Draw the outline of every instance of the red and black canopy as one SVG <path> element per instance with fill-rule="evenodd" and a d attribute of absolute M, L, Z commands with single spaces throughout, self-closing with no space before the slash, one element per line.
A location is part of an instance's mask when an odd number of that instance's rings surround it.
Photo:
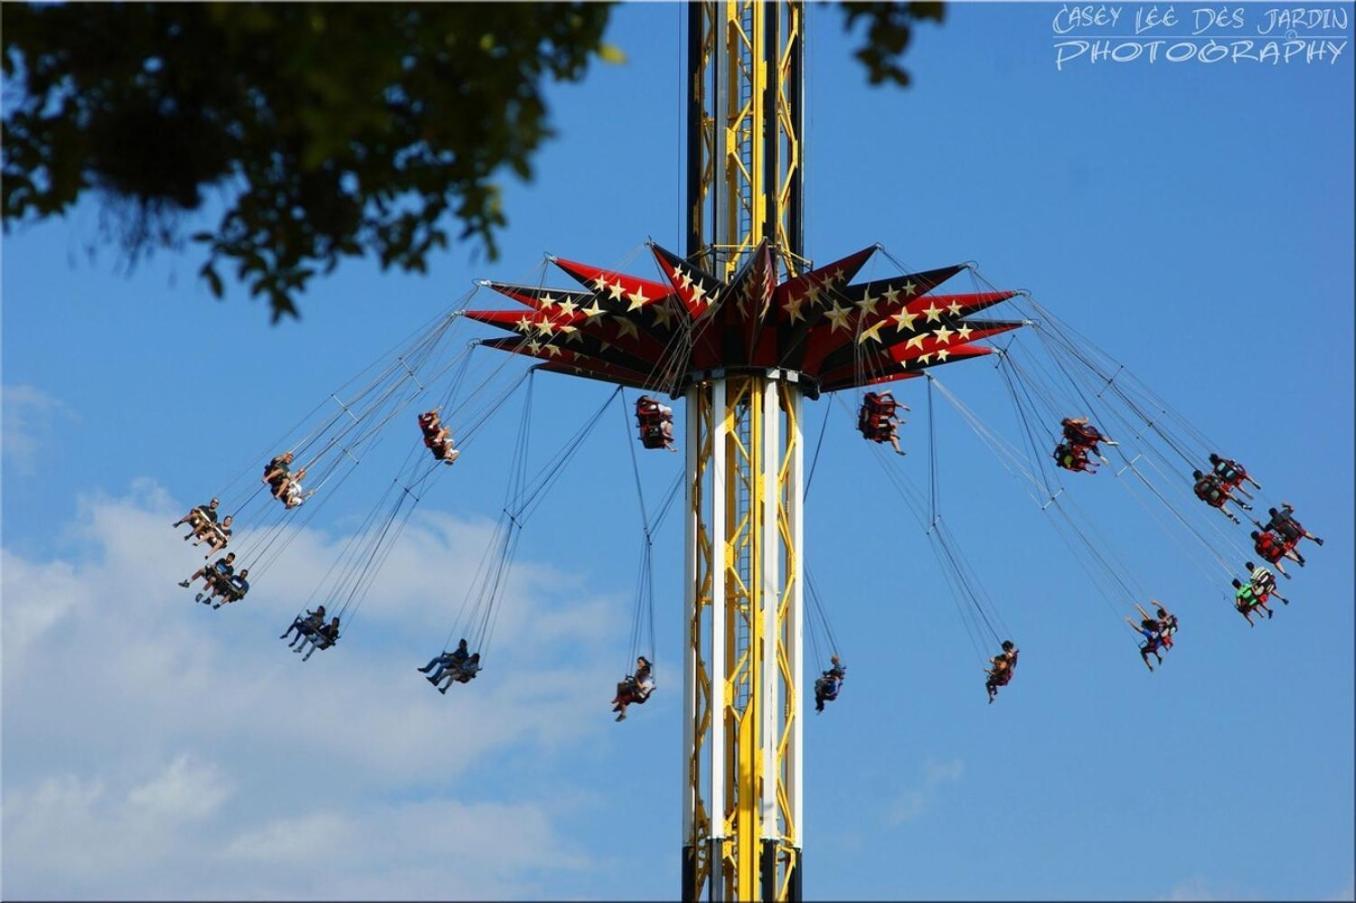
<path fill-rule="evenodd" d="M 590 377 L 652 391 L 679 393 L 688 381 L 704 372 L 784 369 L 798 373 L 808 388 L 829 391 L 914 377 L 923 369 L 990 353 L 975 341 L 1022 326 L 1021 321 L 969 319 L 970 315 L 1015 296 L 1013 291 L 943 294 L 936 289 L 966 268 L 956 265 L 866 282 L 852 281 L 877 248 L 868 248 L 778 284 L 773 251 L 763 243 L 727 284 L 657 245 L 650 246 L 666 281 L 661 283 L 556 257 L 553 263 L 586 288 L 582 290 L 555 290 L 490 282 L 485 284 L 524 306 L 524 310 L 467 311 L 469 317 L 515 334 L 484 343 L 492 347 L 543 359 L 545 369 Z"/>

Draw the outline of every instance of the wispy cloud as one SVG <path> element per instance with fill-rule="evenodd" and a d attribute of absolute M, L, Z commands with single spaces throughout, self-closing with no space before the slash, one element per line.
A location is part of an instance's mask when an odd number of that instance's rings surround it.
<path fill-rule="evenodd" d="M 588 748 L 610 727 L 603 704 L 617 676 L 596 664 L 624 626 L 574 576 L 526 560 L 516 569 L 502 604 L 497 636 L 482 680 L 439 697 L 412 670 L 438 650 L 489 535 L 489 525 L 431 513 L 411 522 L 350 634 L 303 667 L 276 638 L 348 537 L 306 530 L 240 604 L 213 613 L 173 584 L 203 560 L 167 526 L 186 507 L 145 482 L 126 497 L 85 499 L 78 522 L 80 556 L 37 560 L 3 551 L 3 676 L 5 751 L 2 864 L 6 896 L 350 898 L 542 896 L 565 874 L 584 874 L 589 862 L 570 840 L 570 788 L 523 802 L 465 777 L 475 764 L 516 755 L 546 765 L 559 750 Z M 569 661 L 545 652 L 572 649 Z"/>
<path fill-rule="evenodd" d="M 1201 876 L 1196 875 L 1178 882 L 1166 894 L 1158 899 L 1168 901 L 1242 901 L 1263 899 L 1262 894 L 1247 891 L 1232 885 L 1208 881 Z"/>
<path fill-rule="evenodd" d="M 27 475 L 34 473 L 41 450 L 51 441 L 60 422 L 75 420 L 74 412 L 62 401 L 30 385 L 18 384 L 0 387 L 0 447 L 6 462 L 20 473 Z"/>
<path fill-rule="evenodd" d="M 895 827 L 915 819 L 924 814 L 932 802 L 939 787 L 959 781 L 964 775 L 964 762 L 959 759 L 949 759 L 944 761 L 929 760 L 925 763 L 921 780 L 918 785 L 899 794 L 888 806 L 884 814 L 884 822 L 891 827 Z"/>

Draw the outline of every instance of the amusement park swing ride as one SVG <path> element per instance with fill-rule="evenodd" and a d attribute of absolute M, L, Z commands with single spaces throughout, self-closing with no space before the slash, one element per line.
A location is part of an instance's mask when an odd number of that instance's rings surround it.
<path fill-rule="evenodd" d="M 447 637 L 464 641 L 421 668 L 442 692 L 477 678 L 523 525 L 617 396 L 633 389 L 639 443 L 646 449 L 682 449 L 683 471 L 645 520 L 642 575 L 632 634 L 633 654 L 649 618 L 648 657 L 618 690 L 618 712 L 649 697 L 654 585 L 647 581 L 653 531 L 674 511 L 681 520 L 684 546 L 682 680 L 684 749 L 681 888 L 682 899 L 800 901 L 805 847 L 803 730 L 807 702 L 831 701 L 844 676 L 838 664 L 806 687 L 805 637 L 832 630 L 805 565 L 806 408 L 861 391 L 857 428 L 877 451 L 897 442 L 898 407 L 887 384 L 921 378 L 948 401 L 1065 529 L 1066 541 L 1126 605 L 1139 597 L 1112 556 L 1098 548 L 1065 495 L 1059 473 L 1090 473 L 1112 453 L 1144 497 L 1162 504 L 1227 576 L 1241 569 L 1246 555 L 1216 512 L 1255 521 L 1255 555 L 1282 570 L 1307 534 L 1284 505 L 1264 524 L 1248 502 L 1251 477 L 1121 366 L 1024 294 L 983 284 L 965 293 L 948 288 L 958 275 L 981 279 L 969 263 L 908 272 L 878 244 L 816 266 L 802 248 L 804 5 L 745 1 L 687 5 L 686 244 L 683 255 L 652 243 L 653 278 L 551 256 L 573 289 L 481 282 L 516 307 L 470 310 L 464 301 L 329 397 L 265 469 L 264 477 L 184 515 L 198 539 L 225 553 L 233 523 L 250 524 L 223 566 L 204 567 L 205 599 L 219 606 L 238 601 L 286 549 L 323 500 L 341 486 L 386 426 L 432 398 L 439 403 L 418 417 L 422 438 L 313 596 L 331 605 L 298 614 L 286 636 L 307 655 L 338 645 L 416 505 L 454 463 L 487 420 L 524 384 L 528 397 L 519 432 L 528 430 L 532 372 L 559 374 L 611 383 L 618 388 L 537 473 L 528 471 L 520 438 L 509 466 L 505 507 L 461 616 Z M 949 532 L 922 496 L 887 466 L 887 475 L 927 534 L 957 596 L 967 601 L 973 640 L 997 647 L 1007 631 Z M 1015 444 L 997 435 L 931 374 L 933 368 L 993 355 L 1024 432 Z M 463 393 L 474 346 L 537 360 L 507 391 Z M 1142 634 L 1144 664 L 1171 648 L 1175 616 L 1141 609 L 1130 625 Z M 1243 573 L 1237 607 L 1248 620 L 1276 591 L 1265 565 Z M 467 319 L 505 332 L 447 356 L 448 336 Z M 1018 650 L 1007 641 L 991 663 L 990 698 L 1012 678 Z M 1017 329 L 1036 334 L 1047 360 L 1022 359 L 1010 339 Z M 902 271 L 883 279 L 858 279 L 869 259 L 883 256 Z M 682 399 L 686 426 L 677 434 L 668 399 Z M 977 316 L 1000 303 L 1020 314 L 1003 320 Z"/>

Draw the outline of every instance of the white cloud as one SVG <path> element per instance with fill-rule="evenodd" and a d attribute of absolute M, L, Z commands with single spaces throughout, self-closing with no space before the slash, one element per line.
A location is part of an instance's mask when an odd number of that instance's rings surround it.
<path fill-rule="evenodd" d="M 1168 901 L 1238 901 L 1262 899 L 1261 895 L 1254 892 L 1247 892 L 1232 886 L 1223 886 L 1209 882 L 1197 874 L 1178 882 L 1160 899 Z"/>
<path fill-rule="evenodd" d="M 0 422 L 0 448 L 11 466 L 26 475 L 34 472 L 38 456 L 44 446 L 51 438 L 58 421 L 74 419 L 73 412 L 61 401 L 32 386 L 19 384 L 3 386 L 0 390 L 0 408 L 3 412 Z"/>
<path fill-rule="evenodd" d="M 918 818 L 927 811 L 940 786 L 959 781 L 964 773 L 964 762 L 958 758 L 943 761 L 929 760 L 925 763 L 921 782 L 917 787 L 903 791 L 887 807 L 884 814 L 884 823 L 892 828 Z"/>
<path fill-rule="evenodd" d="M 625 625 L 614 616 L 626 606 L 590 595 L 580 577 L 527 561 L 514 568 L 481 679 L 440 697 L 412 670 L 440 648 L 492 526 L 431 513 L 412 520 L 355 623 L 339 645 L 303 664 L 276 638 L 330 565 L 346 537 L 307 529 L 239 604 L 214 612 L 174 585 L 203 558 L 168 527 L 186 507 L 144 481 L 126 497 L 84 499 L 74 534 L 80 557 L 36 561 L 3 551 L 4 837 L 4 895 L 196 898 L 538 896 L 558 887 L 559 874 L 581 874 L 589 863 L 568 841 L 574 787 L 559 786 L 555 798 L 509 799 L 465 778 L 468 767 L 514 755 L 546 763 L 555 750 L 588 748 L 610 727 L 604 703 L 617 676 L 601 666 Z"/>

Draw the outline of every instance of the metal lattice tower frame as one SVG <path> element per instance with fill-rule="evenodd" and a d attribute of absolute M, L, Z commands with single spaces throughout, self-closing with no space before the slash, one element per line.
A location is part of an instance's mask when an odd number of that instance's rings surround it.
<path fill-rule="evenodd" d="M 775 371 L 693 374 L 687 394 L 684 788 L 682 895 L 685 900 L 800 900 L 804 826 L 802 818 L 803 452 L 800 386 Z M 763 241 L 792 276 L 803 261 L 801 160 L 803 9 L 799 2 L 696 2 L 689 7 L 688 204 L 687 259 L 728 280 Z"/>

